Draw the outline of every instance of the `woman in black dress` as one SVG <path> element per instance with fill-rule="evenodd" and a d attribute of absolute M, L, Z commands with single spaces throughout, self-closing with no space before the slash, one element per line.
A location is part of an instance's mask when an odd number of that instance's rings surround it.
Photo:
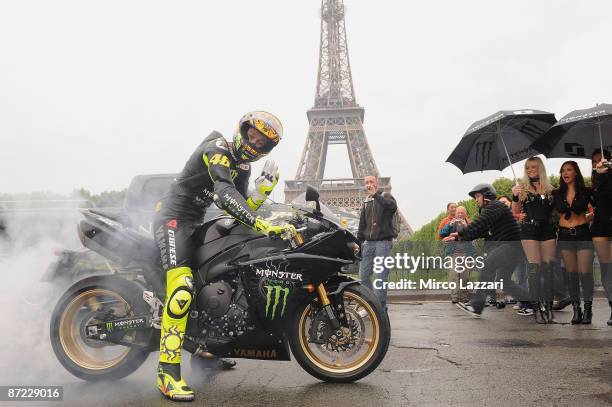
<path fill-rule="evenodd" d="M 553 188 L 548 179 L 544 164 L 539 157 L 532 157 L 525 161 L 525 171 L 523 180 L 512 188 L 513 198 L 512 208 L 514 213 L 521 213 L 525 216 L 520 220 L 521 242 L 528 262 L 527 267 L 527 274 L 530 296 L 532 297 L 534 314 L 537 323 L 543 323 L 554 322 L 552 313 L 553 293 L 553 274 L 556 249 L 556 225 L 553 219 Z"/>
<path fill-rule="evenodd" d="M 590 229 L 588 224 L 590 219 L 589 206 L 592 202 L 591 189 L 585 186 L 583 177 L 578 166 L 575 161 L 567 161 L 562 166 L 560 172 L 560 187 L 553 192 L 553 203 L 560 216 L 559 222 L 558 241 L 560 252 L 568 274 L 570 296 L 574 312 L 571 324 L 590 324 L 592 317 L 592 304 L 594 287 L 593 272 L 593 246 Z M 580 287 L 582 287 L 584 306 L 584 315 L 582 312 L 580 300 Z"/>
<path fill-rule="evenodd" d="M 608 151 L 604 150 L 603 157 L 600 149 L 596 149 L 592 156 L 592 164 L 593 168 L 592 177 L 593 193 L 595 210 L 593 222 L 591 225 L 591 233 L 594 247 L 598 257 L 601 271 L 601 282 L 612 310 L 612 249 L 611 245 L 612 233 L 612 171 L 609 166 L 611 157 Z M 612 313 L 606 324 L 612 325 Z"/>

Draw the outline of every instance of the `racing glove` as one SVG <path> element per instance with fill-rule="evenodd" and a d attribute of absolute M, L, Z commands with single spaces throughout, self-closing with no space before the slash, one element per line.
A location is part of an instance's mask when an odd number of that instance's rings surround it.
<path fill-rule="evenodd" d="M 260 176 L 255 181 L 255 190 L 247 200 L 247 202 L 253 210 L 257 210 L 265 201 L 277 184 L 280 176 L 278 169 L 278 165 L 272 160 L 267 160 Z"/>
<path fill-rule="evenodd" d="M 269 222 L 260 217 L 257 217 L 255 223 L 254 228 L 263 234 L 268 237 L 279 236 L 283 239 L 287 240 L 290 239 L 297 234 L 296 228 L 291 224 L 277 225 L 273 225 Z"/>

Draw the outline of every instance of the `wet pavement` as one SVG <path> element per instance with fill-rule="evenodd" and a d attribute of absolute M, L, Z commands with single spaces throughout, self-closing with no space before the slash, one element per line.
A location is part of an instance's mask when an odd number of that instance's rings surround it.
<path fill-rule="evenodd" d="M 387 357 L 375 372 L 357 383 L 339 385 L 322 383 L 302 370 L 297 363 L 241 360 L 234 371 L 222 372 L 191 368 L 187 359 L 184 365 L 185 378 L 198 394 L 193 406 L 329 405 L 342 406 L 577 406 L 606 406 L 612 404 L 612 328 L 605 325 L 610 310 L 604 300 L 596 300 L 594 324 L 574 326 L 567 323 L 571 317 L 570 308 L 556 314 L 562 325 L 536 325 L 532 318 L 519 316 L 509 307 L 503 310 L 487 308 L 481 318 L 472 317 L 447 302 L 404 303 L 391 305 L 392 340 Z M 45 340 L 47 333 L 41 330 L 35 341 L 16 344 L 4 334 L 0 335 L 3 361 L 14 359 L 10 364 L 14 369 L 1 369 L 0 384 L 59 384 L 64 386 L 65 405 L 82 406 L 167 406 L 176 404 L 162 399 L 154 387 L 156 354 L 152 355 L 140 369 L 128 378 L 112 383 L 89 384 L 70 376 L 57 362 Z M 16 352 L 24 356 L 16 359 Z M 23 406 L 23 402 L 13 404 Z"/>

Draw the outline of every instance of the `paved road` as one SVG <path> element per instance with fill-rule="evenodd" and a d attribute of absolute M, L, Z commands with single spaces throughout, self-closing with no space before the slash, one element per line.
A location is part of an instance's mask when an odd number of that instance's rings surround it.
<path fill-rule="evenodd" d="M 295 362 L 239 361 L 239 368 L 229 372 L 193 371 L 186 362 L 185 374 L 190 384 L 197 392 L 196 406 L 322 405 L 349 406 L 529 406 L 603 406 L 612 404 L 612 328 L 605 325 L 609 310 L 603 300 L 596 300 L 595 324 L 588 326 L 573 326 L 566 324 L 543 326 L 535 324 L 532 319 L 518 316 L 510 309 L 496 310 L 487 309 L 480 320 L 468 315 L 448 303 L 417 303 L 393 304 L 390 309 L 393 333 L 391 346 L 385 360 L 373 374 L 357 383 L 349 385 L 334 385 L 321 383 L 304 372 Z M 48 345 L 45 321 L 40 321 L 39 328 L 25 323 L 15 326 L 20 334 L 30 333 L 15 340 L 4 331 L 0 335 L 0 349 L 4 368 L 0 370 L 0 384 L 19 384 L 40 383 L 65 385 L 65 405 L 82 406 L 167 406 L 175 404 L 161 399 L 154 386 L 155 354 L 138 371 L 128 378 L 114 383 L 91 384 L 82 382 L 66 373 L 54 358 Z M 569 310 L 558 313 L 560 321 L 568 322 L 571 314 Z"/>

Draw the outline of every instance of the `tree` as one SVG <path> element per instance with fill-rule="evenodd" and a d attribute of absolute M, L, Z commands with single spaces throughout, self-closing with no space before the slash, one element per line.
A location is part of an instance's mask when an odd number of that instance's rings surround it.
<path fill-rule="evenodd" d="M 118 207 L 122 206 L 127 192 L 127 189 L 116 191 L 104 191 L 99 194 L 92 194 L 89 190 L 82 188 L 76 189 L 71 193 L 71 199 L 85 200 L 89 201 L 97 207 Z"/>
<path fill-rule="evenodd" d="M 124 189 L 119 191 L 105 191 L 97 195 L 92 196 L 93 201 L 97 207 L 118 207 L 122 206 L 128 189 Z"/>
<path fill-rule="evenodd" d="M 560 177 L 555 175 L 551 175 L 550 177 L 549 175 L 549 180 L 551 184 L 554 188 L 559 188 L 560 178 Z"/>
<path fill-rule="evenodd" d="M 448 215 L 445 211 L 440 213 L 431 221 L 422 227 L 409 238 L 398 241 L 393 248 L 392 253 L 408 253 L 414 256 L 423 254 L 428 255 L 439 255 L 442 251 L 443 243 L 438 237 L 438 226 L 442 219 Z M 478 214 L 478 207 L 473 199 L 468 200 L 460 201 L 457 204 L 466 208 L 468 214 L 468 218 L 473 220 Z"/>
<path fill-rule="evenodd" d="M 513 195 L 511 190 L 513 186 L 516 183 L 511 179 L 503 177 L 496 179 L 492 184 L 496 191 L 498 196 L 509 196 Z"/>

